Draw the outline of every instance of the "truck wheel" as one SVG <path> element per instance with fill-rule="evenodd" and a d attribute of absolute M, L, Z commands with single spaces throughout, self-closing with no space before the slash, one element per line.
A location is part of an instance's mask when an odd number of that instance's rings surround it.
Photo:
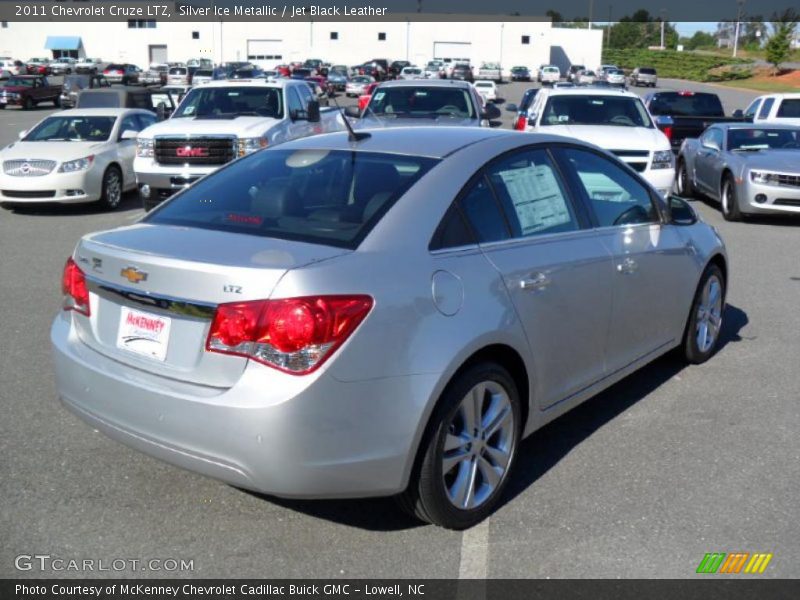
<path fill-rule="evenodd" d="M 466 370 L 450 383 L 440 399 L 420 448 L 419 464 L 414 469 L 408 489 L 397 498 L 401 508 L 417 518 L 449 529 L 465 529 L 478 523 L 488 516 L 498 504 L 513 466 L 522 427 L 519 395 L 513 379 L 503 367 L 495 363 L 478 363 Z"/>
<path fill-rule="evenodd" d="M 33 101 L 31 97 L 29 96 L 24 100 L 23 110 L 32 110 L 35 106 Z"/>
<path fill-rule="evenodd" d="M 53 103 L 54 107 L 59 108 L 61 107 L 61 101 L 59 96 L 58 96 L 54 98 Z"/>

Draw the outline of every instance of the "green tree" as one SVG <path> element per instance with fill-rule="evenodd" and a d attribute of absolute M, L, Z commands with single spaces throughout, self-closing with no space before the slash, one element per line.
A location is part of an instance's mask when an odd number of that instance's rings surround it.
<path fill-rule="evenodd" d="M 703 31 L 696 31 L 691 38 L 683 38 L 683 42 L 685 49 L 690 50 L 701 48 L 716 47 L 716 40 L 713 34 Z"/>
<path fill-rule="evenodd" d="M 772 34 L 767 42 L 765 47 L 766 61 L 773 65 L 773 74 L 778 75 L 780 68 L 780 64 L 787 59 L 791 51 L 791 39 L 797 25 L 798 19 L 797 13 L 790 8 L 779 15 L 775 15 L 771 24 L 772 30 Z"/>

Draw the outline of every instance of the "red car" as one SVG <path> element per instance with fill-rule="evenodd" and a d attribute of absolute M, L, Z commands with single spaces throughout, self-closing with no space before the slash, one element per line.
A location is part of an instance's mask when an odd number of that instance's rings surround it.
<path fill-rule="evenodd" d="M 359 111 L 363 111 L 369 103 L 372 94 L 374 90 L 378 84 L 378 82 L 375 82 L 368 85 L 363 95 L 359 96 L 358 101 L 358 105 Z"/>
<path fill-rule="evenodd" d="M 291 74 L 291 69 L 289 65 L 279 65 L 275 67 L 275 69 L 282 77 L 289 77 Z"/>
<path fill-rule="evenodd" d="M 32 75 L 51 75 L 51 68 L 48 61 L 46 63 L 44 59 L 34 59 L 36 62 L 32 61 L 26 65 L 27 74 Z"/>

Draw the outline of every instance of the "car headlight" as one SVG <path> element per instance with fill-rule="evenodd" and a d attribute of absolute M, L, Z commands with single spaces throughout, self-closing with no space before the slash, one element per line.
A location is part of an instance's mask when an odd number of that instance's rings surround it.
<path fill-rule="evenodd" d="M 94 156 L 91 155 L 86 157 L 62 163 L 59 169 L 59 172 L 66 173 L 72 173 L 88 169 L 93 164 Z"/>
<path fill-rule="evenodd" d="M 145 138 L 137 137 L 136 143 L 137 147 L 136 155 L 139 157 L 154 157 L 154 140 L 151 138 Z"/>
<path fill-rule="evenodd" d="M 674 156 L 671 150 L 665 150 L 661 151 L 655 151 L 653 154 L 653 160 L 651 165 L 651 169 L 666 169 L 674 167 Z"/>
<path fill-rule="evenodd" d="M 260 137 L 256 137 L 252 138 L 240 138 L 238 141 L 238 153 L 240 157 L 250 153 L 267 146 L 267 139 Z"/>
<path fill-rule="evenodd" d="M 758 184 L 773 185 L 777 185 L 779 182 L 779 177 L 777 174 L 773 173 L 758 171 L 750 171 L 750 177 L 753 182 Z"/>

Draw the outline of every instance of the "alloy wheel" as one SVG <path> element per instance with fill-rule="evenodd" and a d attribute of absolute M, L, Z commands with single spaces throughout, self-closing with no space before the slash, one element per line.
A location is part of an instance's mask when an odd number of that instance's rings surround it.
<path fill-rule="evenodd" d="M 703 353 L 708 352 L 716 343 L 722 324 L 722 285 L 717 276 L 713 275 L 707 281 L 704 287 L 697 310 L 696 331 L 696 340 L 698 349 Z"/>

